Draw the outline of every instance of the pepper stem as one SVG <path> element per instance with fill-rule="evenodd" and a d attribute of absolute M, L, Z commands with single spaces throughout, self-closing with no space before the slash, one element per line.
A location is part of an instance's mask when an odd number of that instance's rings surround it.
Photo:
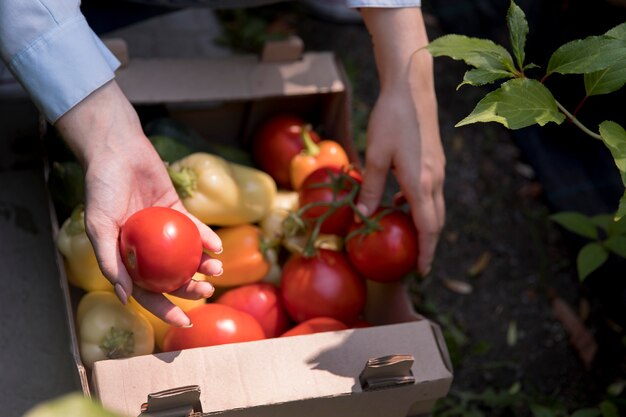
<path fill-rule="evenodd" d="M 301 136 L 304 143 L 304 153 L 309 156 L 317 156 L 320 152 L 320 148 L 313 140 L 310 134 L 311 127 L 308 125 L 302 126 Z"/>
<path fill-rule="evenodd" d="M 109 331 L 101 340 L 99 346 L 104 352 L 108 359 L 113 359 L 128 357 L 134 353 L 135 343 L 134 335 L 132 331 L 117 328 L 112 326 Z"/>
<path fill-rule="evenodd" d="M 84 204 L 78 204 L 73 210 L 70 216 L 68 227 L 68 234 L 74 236 L 85 232 L 85 228 L 84 213 L 85 208 Z"/>
<path fill-rule="evenodd" d="M 196 189 L 197 185 L 197 175 L 193 169 L 188 167 L 183 167 L 179 170 L 176 170 L 168 166 L 167 168 L 168 174 L 178 194 L 181 199 L 191 197 Z"/>

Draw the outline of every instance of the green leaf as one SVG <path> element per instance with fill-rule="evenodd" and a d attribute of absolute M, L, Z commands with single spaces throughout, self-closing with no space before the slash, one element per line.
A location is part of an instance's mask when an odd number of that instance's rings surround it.
<path fill-rule="evenodd" d="M 498 122 L 511 129 L 518 129 L 537 123 L 542 126 L 549 122 L 562 123 L 565 118 L 563 114 L 559 112 L 554 98 L 548 89 L 538 81 L 524 78 L 510 80 L 502 84 L 500 88 L 486 95 L 477 105 L 471 114 L 458 123 L 456 127 L 478 122 Z"/>
<path fill-rule="evenodd" d="M 612 396 L 620 396 L 626 387 L 626 380 L 622 379 L 621 379 L 611 384 L 607 387 L 607 394 L 611 395 Z"/>
<path fill-rule="evenodd" d="M 626 82 L 626 57 L 624 57 L 605 69 L 587 74 L 584 75 L 584 81 L 586 93 L 589 96 L 608 94 L 616 91 L 622 88 Z"/>
<path fill-rule="evenodd" d="M 616 405 L 611 402 L 607 401 L 603 401 L 600 405 L 600 409 L 603 417 L 619 417 L 619 412 Z"/>
<path fill-rule="evenodd" d="M 621 257 L 626 258 L 626 235 L 615 235 L 617 236 L 612 236 L 606 239 L 603 243 L 604 247 L 610 251 L 620 256 Z"/>
<path fill-rule="evenodd" d="M 623 184 L 626 184 L 626 132 L 623 127 L 616 123 L 611 121 L 603 121 L 599 127 L 599 133 L 604 143 L 610 151 L 617 167 L 620 172 Z"/>
<path fill-rule="evenodd" d="M 578 212 L 561 212 L 550 216 L 550 219 L 554 221 L 569 231 L 582 236 L 592 239 L 598 239 L 598 234 L 596 226 L 590 218 Z"/>
<path fill-rule="evenodd" d="M 626 190 L 625 192 L 620 199 L 618 209 L 615 215 L 615 221 L 619 221 L 626 216 Z"/>
<path fill-rule="evenodd" d="M 626 41 L 602 35 L 604 36 L 594 36 L 569 42 L 557 49 L 552 55 L 548 63 L 547 74 L 555 72 L 563 74 L 581 74 L 590 73 L 607 68 L 626 55 Z"/>
<path fill-rule="evenodd" d="M 601 266 L 608 258 L 608 253 L 606 249 L 602 247 L 599 243 L 591 242 L 583 247 L 578 254 L 577 259 L 577 266 L 579 278 L 581 282 L 590 274 Z"/>
<path fill-rule="evenodd" d="M 625 22 L 607 31 L 605 35 L 614 38 L 624 40 L 626 40 L 626 22 Z"/>
<path fill-rule="evenodd" d="M 615 219 L 615 214 L 610 214 L 606 216 L 608 216 L 612 219 L 607 224 L 606 229 L 608 236 L 612 236 L 626 234 L 626 218 L 623 218 L 617 221 Z"/>
<path fill-rule="evenodd" d="M 529 405 L 533 416 L 536 417 L 554 417 L 556 416 L 555 412 L 551 409 L 547 407 L 534 403 L 533 403 Z"/>
<path fill-rule="evenodd" d="M 521 8 L 513 1 L 511 1 L 506 18 L 511 43 L 514 55 L 516 59 L 519 68 L 523 68 L 523 64 L 525 59 L 525 47 L 526 39 L 529 29 L 525 15 Z"/>
<path fill-rule="evenodd" d="M 603 230 L 607 230 L 609 226 L 610 225 L 614 223 L 614 219 L 613 221 L 614 216 L 610 214 L 600 214 L 598 215 L 592 216 L 590 219 L 593 223 L 595 225 L 599 228 Z"/>
<path fill-rule="evenodd" d="M 600 410 L 596 408 L 586 408 L 584 409 L 580 409 L 574 412 L 571 416 L 572 417 L 596 417 L 600 416 Z"/>
<path fill-rule="evenodd" d="M 446 56 L 456 60 L 462 60 L 467 64 L 481 69 L 502 70 L 512 72 L 515 70 L 511 56 L 505 48 L 487 39 L 473 38 L 461 35 L 451 34 L 437 38 L 430 43 L 427 48 L 434 57 Z"/>
<path fill-rule="evenodd" d="M 531 69 L 540 68 L 540 66 L 536 64 L 532 63 L 529 63 L 523 67 L 523 70 Z"/>
<path fill-rule="evenodd" d="M 457 90 L 462 86 L 468 84 L 474 86 L 480 86 L 492 83 L 500 79 L 513 77 L 513 75 L 510 71 L 488 69 L 476 68 L 467 71 L 464 76 L 463 81 L 457 88 Z"/>

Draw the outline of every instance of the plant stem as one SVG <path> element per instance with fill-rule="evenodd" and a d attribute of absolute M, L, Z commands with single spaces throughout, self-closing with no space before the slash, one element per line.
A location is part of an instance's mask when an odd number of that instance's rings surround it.
<path fill-rule="evenodd" d="M 573 113 L 574 116 L 576 116 L 588 98 L 590 96 L 586 95 L 585 96 L 580 102 L 576 108 Z"/>
<path fill-rule="evenodd" d="M 585 133 L 590 136 L 598 140 L 602 140 L 602 138 L 599 134 L 592 131 L 581 123 L 577 118 L 573 115 L 563 106 L 559 102 L 555 100 L 558 108 L 579 128 Z"/>

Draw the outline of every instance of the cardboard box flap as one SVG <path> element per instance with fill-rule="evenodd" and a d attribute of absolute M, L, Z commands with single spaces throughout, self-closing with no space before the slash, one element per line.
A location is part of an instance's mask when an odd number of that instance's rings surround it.
<path fill-rule="evenodd" d="M 93 379 L 96 393 L 103 405 L 124 415 L 137 415 L 148 394 L 180 386 L 200 385 L 202 410 L 209 414 L 230 410 L 354 394 L 366 395 L 359 381 L 359 375 L 369 359 L 393 354 L 412 355 L 414 360 L 411 370 L 416 383 L 402 388 L 410 390 L 410 401 L 439 398 L 446 394 L 450 384 L 451 375 L 441 355 L 429 321 L 424 321 L 291 337 L 157 354 L 127 359 L 97 362 L 94 367 Z"/>
<path fill-rule="evenodd" d="M 300 61 L 288 62 L 260 62 L 258 58 L 252 55 L 236 56 L 220 59 L 131 59 L 128 65 L 120 69 L 116 76 L 116 80 L 130 101 L 137 104 L 182 103 L 260 99 L 269 97 L 292 96 L 325 93 L 343 92 L 346 88 L 337 69 L 333 54 L 328 52 L 305 53 Z"/>

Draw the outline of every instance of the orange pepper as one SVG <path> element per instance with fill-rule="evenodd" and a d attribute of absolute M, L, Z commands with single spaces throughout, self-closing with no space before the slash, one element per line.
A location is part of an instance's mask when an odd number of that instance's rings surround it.
<path fill-rule="evenodd" d="M 316 144 L 311 138 L 307 130 L 303 128 L 302 135 L 304 143 L 304 150 L 292 158 L 290 165 L 291 182 L 293 190 L 299 190 L 306 177 L 317 169 L 327 166 L 347 167 L 350 163 L 347 154 L 340 144 L 331 140 L 323 140 Z"/>
<path fill-rule="evenodd" d="M 211 255 L 223 262 L 223 274 L 219 276 L 206 276 L 205 280 L 217 287 L 229 287 L 257 282 L 263 279 L 268 273 L 272 264 L 265 256 L 265 246 L 262 240 L 262 232 L 259 227 L 249 224 L 244 224 L 236 226 L 224 227 L 216 231 L 222 242 L 223 252 Z"/>

